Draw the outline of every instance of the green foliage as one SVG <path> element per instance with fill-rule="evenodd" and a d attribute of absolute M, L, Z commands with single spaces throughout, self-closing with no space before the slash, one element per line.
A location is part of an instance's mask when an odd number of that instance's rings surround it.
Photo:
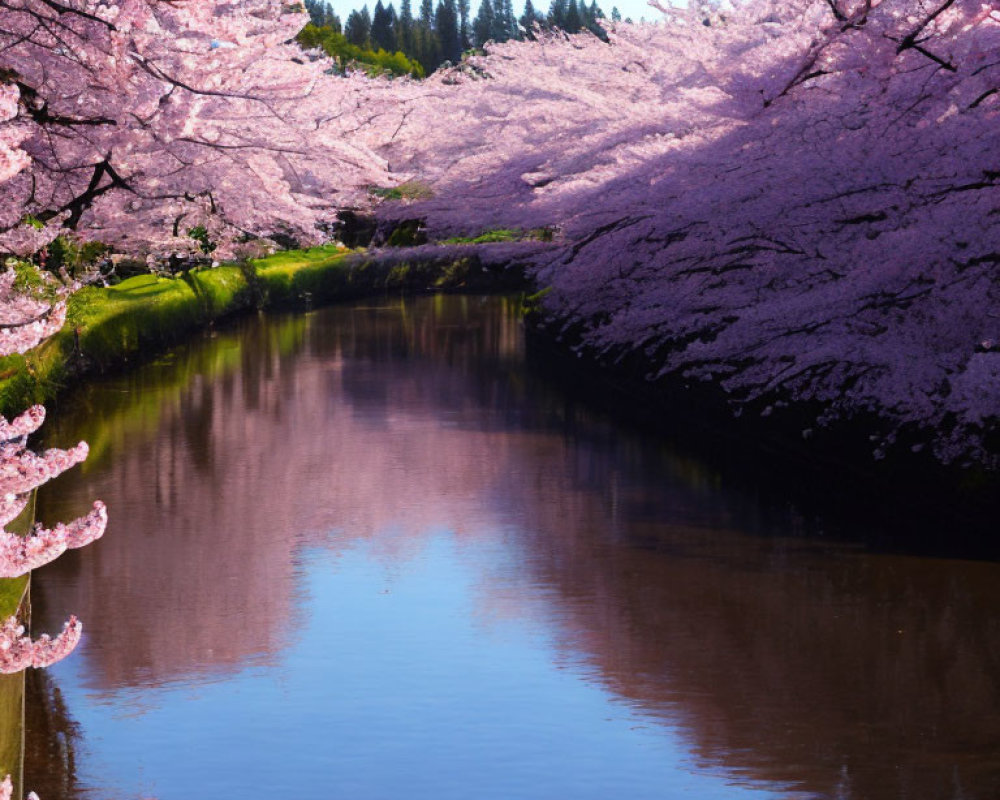
<path fill-rule="evenodd" d="M 388 52 L 380 48 L 376 49 L 355 44 L 349 41 L 346 35 L 328 26 L 320 27 L 308 23 L 297 36 L 298 43 L 306 48 L 320 48 L 336 62 L 339 71 L 343 72 L 351 68 L 361 68 L 373 75 L 385 74 L 399 76 L 409 75 L 415 78 L 422 78 L 426 74 L 422 65 L 415 60 L 409 58 L 402 51 Z"/>
<path fill-rule="evenodd" d="M 311 23 L 316 26 L 327 26 L 332 28 L 338 32 L 342 31 L 341 21 L 335 12 L 331 4 L 325 0 L 305 0 L 304 5 L 306 10 L 309 14 Z"/>
<path fill-rule="evenodd" d="M 204 254 L 209 255 L 217 249 L 217 244 L 211 240 L 207 229 L 201 225 L 187 229 L 186 234 L 198 244 L 200 249 Z"/>
<path fill-rule="evenodd" d="M 520 316 L 524 319 L 538 319 L 543 310 L 543 302 L 544 298 L 549 292 L 552 287 L 546 287 L 538 291 L 530 294 L 525 293 L 520 297 L 519 308 Z"/>
<path fill-rule="evenodd" d="M 58 297 L 62 285 L 49 273 L 39 269 L 29 262 L 16 259 L 7 259 L 6 267 L 14 269 L 16 275 L 13 287 L 19 292 L 47 302 L 54 302 Z"/>
<path fill-rule="evenodd" d="M 422 220 L 406 220 L 399 223 L 399 225 L 393 230 L 386 243 L 391 247 L 400 247 L 417 246 L 426 243 L 427 239 Z"/>
<path fill-rule="evenodd" d="M 456 288 L 463 285 L 468 279 L 472 270 L 474 263 L 465 257 L 454 261 L 446 265 L 434 282 L 435 288 Z"/>
<path fill-rule="evenodd" d="M 538 228 L 525 232 L 519 229 L 501 229 L 488 230 L 474 237 L 453 237 L 443 240 L 441 244 L 479 244 L 528 240 L 551 241 L 553 237 L 553 231 L 549 228 Z"/>
<path fill-rule="evenodd" d="M 75 277 L 81 268 L 94 264 L 110 251 L 110 246 L 98 241 L 81 241 L 67 235 L 59 235 L 47 248 L 47 255 L 45 259 L 45 268 L 56 274 L 61 268 L 65 268 L 69 274 Z"/>
<path fill-rule="evenodd" d="M 70 372 L 85 369 L 107 370 L 144 358 L 192 331 L 226 315 L 257 307 L 299 307 L 390 291 L 425 291 L 432 287 L 449 288 L 476 286 L 484 289 L 495 288 L 497 277 L 486 272 L 474 256 L 450 261 L 426 259 L 400 264 L 385 260 L 358 260 L 353 252 L 334 244 L 302 251 L 288 251 L 240 264 L 193 270 L 179 277 L 138 275 L 111 287 L 84 287 L 70 297 L 65 328 L 26 356 L 10 356 L 0 360 L 0 413 L 10 417 L 34 402 L 47 402 L 55 396 Z M 30 265 L 22 265 L 27 280 L 39 280 Z"/>
<path fill-rule="evenodd" d="M 434 195 L 430 187 L 420 181 L 410 180 L 393 187 L 369 187 L 370 194 L 382 198 L 392 200 L 412 200 L 429 199 Z"/>
<path fill-rule="evenodd" d="M 478 244 L 500 242 L 517 241 L 522 239 L 523 235 L 521 231 L 516 229 L 496 229 L 486 231 L 474 237 L 452 237 L 442 241 L 442 244 Z"/>

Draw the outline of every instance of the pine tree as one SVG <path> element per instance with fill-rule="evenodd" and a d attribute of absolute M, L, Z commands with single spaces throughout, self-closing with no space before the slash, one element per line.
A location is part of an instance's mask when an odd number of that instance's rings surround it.
<path fill-rule="evenodd" d="M 388 11 L 383 5 L 381 0 L 377 0 L 372 18 L 370 36 L 373 46 L 391 53 L 397 49 L 395 32 L 392 27 L 392 18 Z"/>
<path fill-rule="evenodd" d="M 458 7 L 460 26 L 459 30 L 462 50 L 465 51 L 471 47 L 470 12 L 470 0 L 458 0 Z"/>
<path fill-rule="evenodd" d="M 521 38 L 517 23 L 517 19 L 514 13 L 512 0 L 503 0 L 504 10 L 504 21 L 505 27 L 508 32 L 508 37 L 517 40 Z"/>
<path fill-rule="evenodd" d="M 394 51 L 401 50 L 402 48 L 400 40 L 398 16 L 391 1 L 386 8 L 389 29 L 391 33 L 392 49 Z"/>
<path fill-rule="evenodd" d="M 456 0 L 439 0 L 435 13 L 435 27 L 440 46 L 441 55 L 442 59 L 457 64 L 461 59 L 462 50 L 460 36 L 458 14 Z"/>
<path fill-rule="evenodd" d="M 399 48 L 410 57 L 415 53 L 414 30 L 414 19 L 412 13 L 412 9 L 411 0 L 402 0 L 400 13 L 398 18 L 397 31 L 397 40 Z"/>
<path fill-rule="evenodd" d="M 548 14 L 548 22 L 551 27 L 556 27 L 561 29 L 565 29 L 566 24 L 567 4 L 566 0 L 552 0 Z"/>
<path fill-rule="evenodd" d="M 524 35 L 529 38 L 534 38 L 532 33 L 535 25 L 542 23 L 544 20 L 535 9 L 531 0 L 526 0 L 523 13 L 519 22 L 525 33 Z"/>
<path fill-rule="evenodd" d="M 622 20 L 622 16 L 617 6 L 613 6 L 611 13 L 611 20 L 614 22 L 619 22 Z"/>
<path fill-rule="evenodd" d="M 434 13 L 433 0 L 421 0 L 420 14 L 416 30 L 415 52 L 417 57 L 427 74 L 433 72 L 442 61 L 440 41 L 434 28 Z"/>
<path fill-rule="evenodd" d="M 570 0 L 568 8 L 566 13 L 565 20 L 564 30 L 568 33 L 574 34 L 580 32 L 582 25 L 582 20 L 576 0 Z"/>
<path fill-rule="evenodd" d="M 369 44 L 372 21 L 366 4 L 360 12 L 356 10 L 351 12 L 347 19 L 344 33 L 347 39 L 350 43 L 362 48 L 366 48 Z"/>
<path fill-rule="evenodd" d="M 341 23 L 339 18 L 334 11 L 330 3 L 325 0 L 305 0 L 304 6 L 310 17 L 310 23 L 317 27 L 327 27 L 333 29 L 336 33 L 341 33 Z"/>
<path fill-rule="evenodd" d="M 476 47 L 481 47 L 493 37 L 494 19 L 493 7 L 491 0 L 481 0 L 479 10 L 473 24 L 473 35 Z"/>

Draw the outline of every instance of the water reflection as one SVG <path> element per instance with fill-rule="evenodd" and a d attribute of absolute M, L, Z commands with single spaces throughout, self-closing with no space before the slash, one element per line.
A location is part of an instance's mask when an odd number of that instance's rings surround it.
<path fill-rule="evenodd" d="M 212 782 L 221 796 L 294 790 L 306 797 L 661 797 L 688 791 L 699 797 L 984 798 L 1000 796 L 1000 646 L 998 569 L 992 564 L 884 555 L 792 534 L 800 521 L 727 488 L 713 472 L 593 417 L 524 368 L 520 330 L 507 301 L 440 297 L 248 321 L 129 375 L 76 394 L 46 434 L 54 445 L 86 438 L 94 446 L 91 461 L 47 487 L 38 512 L 43 520 L 71 518 L 101 496 L 114 512 L 104 541 L 62 558 L 35 580 L 35 617 L 50 630 L 72 609 L 89 625 L 82 656 L 53 672 L 59 688 L 33 693 L 52 719 L 81 719 L 75 761 L 43 797 L 138 796 L 152 786 L 161 798 L 192 796 L 187 781 Z M 316 743 L 332 736 L 339 756 L 320 756 Z M 192 744 L 212 732 L 209 763 Z M 33 724 L 31 735 L 49 741 L 44 724 Z"/>

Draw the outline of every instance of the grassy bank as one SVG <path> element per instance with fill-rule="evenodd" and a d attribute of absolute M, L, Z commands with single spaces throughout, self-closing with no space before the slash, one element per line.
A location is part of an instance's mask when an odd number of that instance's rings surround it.
<path fill-rule="evenodd" d="M 10 675 L 0 675 L 0 779 L 7 774 L 14 776 L 15 784 L 20 782 L 23 724 L 24 672 Z M 0 614 L 4 620 L 17 612 L 27 584 L 27 578 L 0 580 Z"/>
<path fill-rule="evenodd" d="M 77 374 L 110 370 L 141 360 L 165 346 L 224 317 L 255 309 L 307 307 L 379 293 L 414 293 L 431 290 L 488 289 L 498 277 L 481 265 L 475 256 L 425 258 L 408 261 L 382 259 L 328 245 L 310 250 L 285 252 L 244 264 L 194 270 L 179 277 L 137 276 L 109 288 L 85 287 L 70 297 L 67 323 L 61 332 L 29 354 L 0 359 L 0 413 L 9 416 L 36 402 L 48 402 Z"/>

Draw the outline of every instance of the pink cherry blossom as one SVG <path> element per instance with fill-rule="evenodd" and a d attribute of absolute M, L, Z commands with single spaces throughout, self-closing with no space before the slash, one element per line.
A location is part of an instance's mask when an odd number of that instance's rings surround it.
<path fill-rule="evenodd" d="M 0 249 L 25 254 L 51 233 L 21 223 L 26 214 L 70 227 L 123 250 L 185 251 L 193 246 L 186 230 L 203 224 L 225 252 L 230 240 L 239 236 L 292 235 L 307 243 L 324 237 L 316 225 L 332 222 L 339 207 L 366 201 L 367 185 L 389 183 L 386 163 L 354 132 L 379 112 L 365 101 L 366 81 L 359 76 L 334 79 L 324 74 L 328 59 L 304 52 L 292 41 L 308 17 L 279 0 L 249 0 L 241 3 L 74 0 L 22 0 L 4 4 L 0 44 L 0 74 L 8 74 L 0 100 Z"/>
<path fill-rule="evenodd" d="M 995 4 L 972 0 L 795 0 L 664 7 L 659 25 L 611 25 L 607 45 L 594 37 L 550 35 L 537 42 L 508 42 L 428 80 L 385 117 L 383 154 L 398 168 L 430 184 L 434 198 L 382 208 L 384 222 L 420 217 L 433 238 L 497 227 L 550 227 L 560 233 L 554 246 L 536 256 L 534 274 L 547 292 L 543 301 L 550 329 L 606 362 L 642 363 L 649 377 L 683 384 L 710 380 L 737 411 L 778 412 L 790 404 L 813 408 L 821 426 L 839 418 L 870 420 L 876 445 L 923 442 L 943 461 L 997 463 L 994 441 L 1000 417 L 1000 350 L 982 343 L 998 340 L 1000 229 L 996 223 L 1000 170 L 1000 23 Z"/>
<path fill-rule="evenodd" d="M 14 615 L 0 625 L 0 673 L 9 674 L 21 671 L 29 667 L 42 668 L 49 666 L 65 658 L 78 645 L 82 632 L 82 624 L 72 615 L 65 624 L 63 631 L 53 639 L 44 633 L 36 640 L 25 634 L 25 628 Z"/>
<path fill-rule="evenodd" d="M 10 422 L 0 416 L 0 441 L 5 441 L 29 435 L 37 430 L 45 420 L 45 408 L 41 405 L 34 405 Z"/>
<path fill-rule="evenodd" d="M 5 527 L 25 509 L 31 491 L 86 458 L 88 450 L 85 442 L 66 450 L 51 448 L 38 455 L 26 449 L 27 438 L 45 421 L 44 407 L 35 405 L 10 421 L 0 417 L 0 524 Z M 50 529 L 37 525 L 26 537 L 0 528 L 0 579 L 17 577 L 51 561 L 67 549 L 81 547 L 100 537 L 106 528 L 107 514 L 103 503 L 96 501 L 90 513 L 68 524 L 61 523 Z M 65 316 L 65 302 L 50 308 L 45 302 L 17 292 L 13 270 L 0 274 L 0 354 L 23 352 L 57 331 Z M 80 640 L 81 624 L 72 616 L 62 633 L 53 639 L 45 635 L 36 640 L 29 638 L 17 617 L 11 616 L 0 629 L 0 673 L 17 672 L 29 666 L 45 667 L 68 655 Z M 11 789 L 7 783 L 0 785 L 0 797 Z"/>
<path fill-rule="evenodd" d="M 107 521 L 107 513 L 104 504 L 97 500 L 91 513 L 68 524 L 59 523 L 55 528 L 47 529 L 37 526 L 30 535 L 24 536 L 0 530 L 0 578 L 17 577 L 52 561 L 68 549 L 80 548 L 103 536 Z"/>

